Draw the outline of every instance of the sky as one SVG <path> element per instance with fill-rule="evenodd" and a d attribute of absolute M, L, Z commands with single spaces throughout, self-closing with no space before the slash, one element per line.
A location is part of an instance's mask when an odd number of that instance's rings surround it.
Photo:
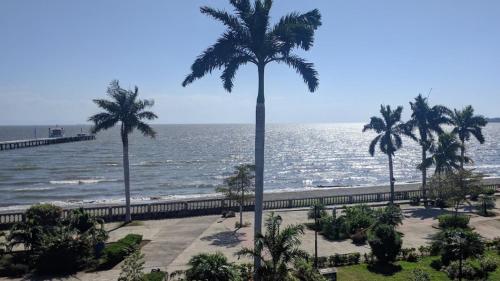
<path fill-rule="evenodd" d="M 111 80 L 118 79 L 125 88 L 138 86 L 141 98 L 155 99 L 154 111 L 160 116 L 156 123 L 253 123 L 257 90 L 257 69 L 248 64 L 237 73 L 233 93 L 224 92 L 218 71 L 184 88 L 180 85 L 196 56 L 213 43 L 224 30 L 223 25 L 200 13 L 199 8 L 204 5 L 232 10 L 226 0 L 147 0 L 70 1 L 64 0 L 1 0 L 0 5 L 0 125 L 26 125 L 81 124 L 98 111 L 92 99 L 105 97 L 106 87 Z M 317 30 L 314 47 L 307 52 L 299 51 L 300 55 L 314 63 L 319 73 L 320 83 L 317 92 L 309 93 L 300 76 L 284 65 L 270 65 L 266 71 L 266 118 L 269 123 L 366 122 L 370 116 L 378 114 L 380 104 L 404 105 L 404 119 L 409 117 L 409 101 L 420 93 L 427 95 L 432 87 L 430 102 L 458 109 L 471 103 L 478 113 L 491 117 L 500 116 L 500 0 L 421 0 L 417 1 L 329 0 L 304 1 L 300 0 L 275 0 L 271 14 L 273 23 L 291 11 L 305 12 L 318 7 L 322 16 L 322 26 Z"/>

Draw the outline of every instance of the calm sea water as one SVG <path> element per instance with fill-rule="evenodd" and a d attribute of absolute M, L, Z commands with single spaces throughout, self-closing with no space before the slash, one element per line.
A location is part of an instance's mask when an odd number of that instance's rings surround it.
<path fill-rule="evenodd" d="M 254 125 L 157 125 L 158 138 L 154 139 L 145 138 L 137 134 L 131 135 L 130 148 L 131 174 L 131 190 L 134 201 L 145 200 L 151 197 L 191 197 L 214 193 L 214 188 L 222 183 L 223 178 L 230 174 L 234 165 L 253 162 Z M 122 148 L 118 130 L 114 129 L 97 135 L 97 141 L 72 143 L 0 152 L 0 207 L 4 207 L 42 202 L 75 203 L 110 202 L 123 200 Z M 368 146 L 374 134 L 361 132 L 362 124 L 348 123 L 342 124 L 267 124 L 265 176 L 265 188 L 268 192 L 314 188 L 318 185 L 366 185 L 386 183 L 388 178 L 387 157 L 379 153 L 373 158 L 368 153 Z M 468 143 L 468 154 L 474 159 L 477 170 L 492 176 L 500 176 L 500 123 L 492 123 L 485 128 L 486 143 L 480 146 L 475 141 Z M 395 159 L 395 176 L 398 182 L 419 181 L 419 172 L 415 169 L 420 153 L 417 144 L 405 138 L 404 148 L 397 152 Z M 0 127 L 0 140 L 32 138 L 34 134 L 34 126 Z M 74 135 L 80 131 L 81 126 L 66 126 L 66 135 Z M 47 137 L 47 127 L 37 127 L 38 137 Z"/>

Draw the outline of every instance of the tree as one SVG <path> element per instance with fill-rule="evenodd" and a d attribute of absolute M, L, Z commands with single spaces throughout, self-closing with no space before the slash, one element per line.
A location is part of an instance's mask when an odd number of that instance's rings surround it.
<path fill-rule="evenodd" d="M 290 225 L 280 230 L 282 222 L 281 216 L 271 213 L 266 221 L 266 233 L 263 235 L 259 233 L 255 240 L 255 249 L 244 248 L 238 252 L 238 255 L 252 256 L 261 260 L 263 264 L 259 270 L 258 275 L 265 281 L 283 281 L 288 280 L 289 274 L 289 264 L 305 257 L 308 254 L 298 248 L 301 243 L 300 238 L 304 233 L 303 225 Z"/>
<path fill-rule="evenodd" d="M 402 244 L 401 235 L 396 231 L 394 226 L 386 224 L 376 224 L 370 229 L 368 237 L 368 241 L 373 253 L 377 259 L 378 263 L 385 264 L 394 262 L 401 249 Z"/>
<path fill-rule="evenodd" d="M 432 197 L 435 198 L 439 198 L 443 200 L 453 207 L 457 216 L 458 210 L 462 204 L 468 200 L 467 196 L 477 192 L 482 189 L 481 183 L 483 179 L 484 175 L 480 173 L 476 173 L 472 170 L 458 170 L 445 173 L 436 173 L 431 180 L 429 185 Z"/>
<path fill-rule="evenodd" d="M 236 15 L 220 10 L 205 6 L 201 8 L 201 12 L 223 23 L 227 28 L 220 38 L 200 55 L 191 66 L 191 72 L 182 83 L 184 87 L 216 69 L 223 69 L 221 77 L 224 88 L 230 93 L 233 88 L 233 82 L 236 72 L 240 66 L 251 63 L 257 67 L 258 73 L 258 90 L 256 110 L 255 151 L 256 178 L 254 237 L 261 233 L 262 221 L 264 163 L 265 119 L 264 77 L 266 65 L 272 62 L 285 64 L 293 68 L 301 75 L 309 90 L 313 93 L 317 88 L 319 83 L 318 74 L 314 68 L 313 64 L 293 53 L 296 49 L 308 50 L 313 46 L 315 30 L 321 25 L 321 17 L 319 11 L 315 9 L 303 14 L 294 12 L 282 17 L 277 24 L 271 27 L 269 14 L 273 0 L 256 0 L 253 6 L 249 0 L 230 0 L 230 4 L 234 7 Z M 260 259 L 254 258 L 255 270 L 258 271 Z"/>
<path fill-rule="evenodd" d="M 224 187 L 217 188 L 217 191 L 225 194 L 230 200 L 234 200 L 238 201 L 239 207 L 240 219 L 239 226 L 242 227 L 243 225 L 243 207 L 250 194 L 253 190 L 255 183 L 255 165 L 245 164 L 240 165 L 236 166 L 233 175 L 232 175 L 223 180 L 225 185 Z"/>
<path fill-rule="evenodd" d="M 401 115 L 403 107 L 399 106 L 392 112 L 390 105 L 385 106 L 381 105 L 380 112 L 383 118 L 377 117 L 371 117 L 370 123 L 366 124 L 363 129 L 363 131 L 372 130 L 379 134 L 371 141 L 369 148 L 369 154 L 374 157 L 376 144 L 378 144 L 381 151 L 388 156 L 389 164 L 390 194 L 390 199 L 391 205 L 394 201 L 394 184 L 395 180 L 393 174 L 393 157 L 395 153 L 402 145 L 402 140 L 401 135 L 406 132 L 406 125 L 401 120 Z"/>
<path fill-rule="evenodd" d="M 460 110 L 455 109 L 451 115 L 451 122 L 454 127 L 452 132 L 456 134 L 461 142 L 461 156 L 460 167 L 463 168 L 465 160 L 465 142 L 470 140 L 471 135 L 475 137 L 479 142 L 479 143 L 483 144 L 485 140 L 484 136 L 482 132 L 482 127 L 486 126 L 487 122 L 486 118 L 481 115 L 474 115 L 474 109 L 470 105 Z"/>
<path fill-rule="evenodd" d="M 467 163 L 471 162 L 471 159 L 467 157 L 462 158 L 458 153 L 462 146 L 456 138 L 455 134 L 451 133 L 443 133 L 439 135 L 439 136 L 437 145 L 432 145 L 429 150 L 432 154 L 431 156 L 426 158 L 419 166 L 419 169 L 425 169 L 430 168 L 433 164 L 435 167 L 435 174 L 446 174 L 451 173 L 455 170 L 460 169 L 460 163 L 462 160 Z"/>
<path fill-rule="evenodd" d="M 444 132 L 441 126 L 450 122 L 449 118 L 446 116 L 450 114 L 450 110 L 443 106 L 437 105 L 431 107 L 428 103 L 428 100 L 420 94 L 415 98 L 415 101 L 410 103 L 412 111 L 411 119 L 407 123 L 408 129 L 412 131 L 415 129 L 418 133 L 416 137 L 410 134 L 410 137 L 419 143 L 422 148 L 422 153 L 421 157 L 423 163 L 427 157 L 425 153 L 429 150 L 434 139 L 434 133 L 441 134 Z M 427 175 L 426 177 L 427 168 L 423 166 L 419 167 L 422 173 L 422 193 L 425 206 L 428 206 L 426 191 L 426 185 Z"/>
<path fill-rule="evenodd" d="M 144 135 L 154 138 L 157 133 L 143 120 L 152 120 L 157 118 L 157 115 L 150 111 L 146 111 L 147 108 L 151 108 L 155 103 L 151 100 L 139 100 L 138 97 L 139 92 L 136 86 L 134 91 L 121 88 L 118 80 L 113 80 L 107 90 L 107 93 L 111 100 L 101 99 L 95 99 L 92 101 L 105 111 L 94 115 L 88 119 L 94 124 L 91 130 L 94 134 L 113 127 L 120 122 L 120 132 L 123 148 L 123 160 L 126 208 L 125 222 L 131 222 L 130 203 L 130 187 L 129 164 L 129 154 L 128 149 L 129 143 L 128 136 L 136 129 Z"/>

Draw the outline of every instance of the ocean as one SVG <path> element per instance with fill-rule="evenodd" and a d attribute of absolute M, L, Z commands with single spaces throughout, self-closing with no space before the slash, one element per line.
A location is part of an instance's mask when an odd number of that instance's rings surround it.
<path fill-rule="evenodd" d="M 153 125 L 158 134 L 156 139 L 151 139 L 135 133 L 130 137 L 131 191 L 134 202 L 158 198 L 180 198 L 201 197 L 214 194 L 215 190 L 232 171 L 234 166 L 241 163 L 251 163 L 254 158 L 254 124 L 221 124 L 217 125 Z M 119 129 L 115 128 L 98 134 L 95 141 L 79 142 L 22 149 L 0 152 L 0 209 L 15 208 L 41 202 L 50 202 L 62 205 L 88 203 L 115 203 L 123 201 L 124 196 L 121 140 L 119 136 Z M 318 185 L 341 186 L 366 186 L 388 183 L 388 161 L 386 156 L 378 151 L 374 157 L 369 156 L 368 147 L 374 133 L 361 133 L 362 123 L 334 123 L 330 124 L 267 124 L 266 131 L 265 191 L 270 192 L 315 189 Z M 474 161 L 474 169 L 494 178 L 500 176 L 500 123 L 490 123 L 484 130 L 486 143 L 481 145 L 474 140 L 467 144 L 467 153 Z M 420 175 L 416 167 L 420 157 L 420 150 L 418 144 L 405 137 L 402 150 L 397 151 L 394 161 L 395 177 L 398 183 L 420 181 Z M 0 126 L 0 141 L 33 138 L 36 131 L 37 137 L 47 137 L 48 126 Z M 88 131 L 88 126 L 64 126 L 67 136 Z"/>

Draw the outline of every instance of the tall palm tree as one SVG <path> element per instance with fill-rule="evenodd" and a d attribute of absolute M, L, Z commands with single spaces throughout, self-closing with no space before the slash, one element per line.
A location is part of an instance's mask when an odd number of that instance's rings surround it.
<path fill-rule="evenodd" d="M 281 18 L 278 23 L 271 27 L 269 14 L 273 0 L 256 0 L 253 5 L 247 0 L 229 0 L 234 9 L 235 14 L 205 6 L 201 8 L 201 12 L 223 23 L 227 29 L 217 41 L 203 52 L 195 61 L 191 67 L 191 72 L 183 82 L 183 87 L 217 69 L 223 69 L 221 79 L 226 90 L 231 92 L 235 75 L 239 67 L 249 63 L 255 64 L 258 71 L 258 90 L 256 110 L 255 153 L 256 177 L 255 204 L 255 219 L 254 226 L 255 238 L 261 231 L 262 222 L 264 163 L 265 116 L 264 77 L 266 65 L 272 62 L 285 64 L 293 68 L 301 75 L 309 90 L 313 92 L 317 89 L 319 82 L 317 72 L 312 64 L 292 52 L 297 49 L 309 50 L 312 46 L 314 41 L 314 32 L 321 24 L 321 17 L 319 11 L 315 9 L 303 14 L 297 13 L 291 13 Z M 256 270 L 259 268 L 260 261 L 257 257 L 254 261 Z"/>
<path fill-rule="evenodd" d="M 259 233 L 255 240 L 255 247 L 252 249 L 248 248 L 244 248 L 238 252 L 238 255 L 252 256 L 262 261 L 263 265 L 259 270 L 259 275 L 263 281 L 283 281 L 288 279 L 290 269 L 288 267 L 290 263 L 299 260 L 307 255 L 304 251 L 299 249 L 301 242 L 300 238 L 304 233 L 304 229 L 303 225 L 290 225 L 280 230 L 282 222 L 281 216 L 271 213 L 266 221 L 266 231 L 265 236 Z"/>
<path fill-rule="evenodd" d="M 151 108 L 154 104 L 153 100 L 139 100 L 138 97 L 139 92 L 137 87 L 133 90 L 126 90 L 120 87 L 118 80 L 113 80 L 107 90 L 107 94 L 111 100 L 101 99 L 95 99 L 92 101 L 105 111 L 89 117 L 89 121 L 93 122 L 92 133 L 98 133 L 99 131 L 106 130 L 120 123 L 120 131 L 123 148 L 123 161 L 126 207 L 125 222 L 131 222 L 130 201 L 130 183 L 129 170 L 128 135 L 132 133 L 135 128 L 144 135 L 154 138 L 156 133 L 144 120 L 152 120 L 157 118 L 157 115 L 150 111 L 146 111 L 147 108 Z"/>
<path fill-rule="evenodd" d="M 435 167 L 435 174 L 439 175 L 443 174 L 450 173 L 461 168 L 460 164 L 462 159 L 462 158 L 458 153 L 462 146 L 460 142 L 457 139 L 455 133 L 444 133 L 439 135 L 437 144 L 433 144 L 430 149 L 432 155 L 424 160 L 419 166 L 420 169 L 424 168 L 428 168 L 434 165 Z M 471 161 L 469 158 L 464 156 L 463 160 L 467 163 Z"/>
<path fill-rule="evenodd" d="M 410 102 L 412 113 L 411 118 L 407 123 L 407 127 L 409 131 L 417 130 L 416 138 L 413 134 L 409 134 L 413 139 L 419 143 L 422 148 L 421 157 L 421 161 L 424 162 L 427 158 L 427 152 L 430 148 L 435 138 L 434 133 L 438 134 L 438 135 L 443 133 L 442 125 L 451 123 L 448 117 L 451 114 L 450 110 L 445 107 L 440 105 L 430 106 L 427 99 L 420 94 L 416 97 L 414 102 Z M 425 206 L 428 205 L 426 192 L 427 170 L 426 166 L 419 165 L 422 175 L 422 193 Z"/>
<path fill-rule="evenodd" d="M 240 220 L 239 224 L 239 228 L 243 227 L 243 218 L 242 214 L 245 201 L 249 197 L 249 193 L 252 192 L 255 184 L 254 182 L 255 178 L 255 165 L 247 164 L 242 164 L 235 167 L 235 171 L 232 175 L 224 179 L 225 186 L 217 188 L 217 191 L 223 193 L 231 200 L 236 200 L 239 205 Z"/>
<path fill-rule="evenodd" d="M 406 125 L 401 120 L 401 115 L 403 107 L 399 106 L 393 111 L 389 105 L 385 106 L 381 105 L 380 112 L 383 118 L 377 117 L 371 117 L 370 123 L 366 124 L 363 129 L 363 133 L 369 130 L 374 130 L 378 135 L 371 141 L 369 148 L 369 154 L 374 157 L 376 145 L 378 144 L 381 151 L 388 156 L 389 162 L 390 193 L 391 191 L 390 199 L 391 205 L 394 201 L 394 184 L 395 180 L 393 174 L 393 157 L 395 153 L 402 145 L 402 140 L 401 135 L 405 133 Z"/>
<path fill-rule="evenodd" d="M 460 167 L 463 168 L 464 166 L 465 150 L 465 142 L 470 140 L 471 135 L 475 137 L 479 142 L 479 143 L 483 144 L 485 140 L 484 136 L 482 132 L 482 127 L 486 126 L 487 122 L 486 118 L 480 115 L 474 115 L 474 110 L 470 104 L 461 110 L 454 109 L 453 113 L 451 115 L 451 122 L 454 127 L 452 132 L 456 134 L 461 142 L 461 156 Z"/>

